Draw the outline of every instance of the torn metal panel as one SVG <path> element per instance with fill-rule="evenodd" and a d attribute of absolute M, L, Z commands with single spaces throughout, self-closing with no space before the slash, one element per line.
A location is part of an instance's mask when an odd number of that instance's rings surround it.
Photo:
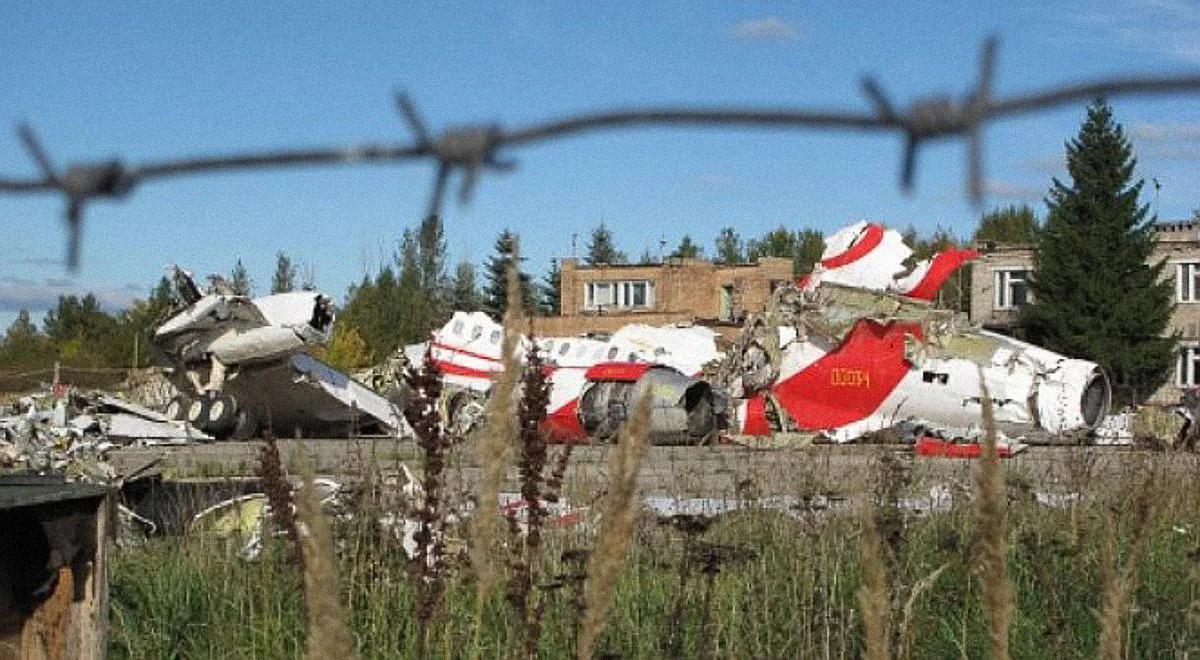
<path fill-rule="evenodd" d="M 928 302 L 943 281 L 973 255 L 966 251 L 945 251 L 907 273 L 903 263 L 910 255 L 896 231 L 860 221 L 830 236 L 822 263 L 800 285 L 778 289 L 766 314 L 751 320 L 723 363 L 710 371 L 711 377 L 737 401 L 735 431 L 744 435 L 792 431 L 817 432 L 837 442 L 846 442 L 901 423 L 927 427 L 951 438 L 979 437 L 984 390 L 990 399 L 998 427 L 1011 435 L 1088 432 L 1105 418 L 1110 400 L 1108 382 L 1095 363 L 1073 359 L 1008 337 L 975 329 L 962 314 L 935 308 Z"/>
<path fill-rule="evenodd" d="M 328 342 L 335 318 L 330 298 L 315 291 L 298 291 L 253 298 L 231 294 L 220 287 L 209 293 L 201 293 L 188 273 L 175 268 L 176 285 L 188 305 L 157 328 L 153 341 L 173 362 L 172 381 L 178 392 L 167 408 L 168 417 L 185 421 L 215 438 L 249 439 L 269 424 L 288 433 L 343 435 L 361 430 L 403 433 L 406 428 L 398 411 L 391 403 L 310 355 L 309 351 Z"/>

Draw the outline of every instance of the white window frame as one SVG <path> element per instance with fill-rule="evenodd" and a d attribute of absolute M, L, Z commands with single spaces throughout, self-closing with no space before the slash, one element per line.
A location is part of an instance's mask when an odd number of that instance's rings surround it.
<path fill-rule="evenodd" d="M 1183 304 L 1200 303 L 1200 282 L 1196 281 L 1200 278 L 1200 262 L 1175 262 L 1175 302 Z"/>
<path fill-rule="evenodd" d="M 998 268 L 993 270 L 993 283 L 994 287 L 993 310 L 1016 310 L 1019 306 L 1013 304 L 1012 286 L 1014 282 L 1014 274 L 1020 274 L 1020 278 L 1015 278 L 1017 282 L 1025 283 L 1026 291 L 1025 300 L 1027 304 L 1031 299 L 1031 294 L 1028 287 L 1031 269 L 1024 267 L 1014 267 L 1010 268 Z"/>
<path fill-rule="evenodd" d="M 1200 361 L 1200 346 L 1193 344 L 1180 345 L 1175 368 L 1175 383 L 1177 387 L 1186 388 L 1194 387 L 1200 383 L 1200 365 L 1196 364 Z"/>
<path fill-rule="evenodd" d="M 651 309 L 654 305 L 654 284 L 652 280 L 638 279 L 634 280 L 601 280 L 584 283 L 584 310 L 594 310 L 602 308 L 611 309 Z M 642 289 L 643 302 L 635 303 L 638 288 Z M 608 294 L 601 297 L 602 290 Z"/>

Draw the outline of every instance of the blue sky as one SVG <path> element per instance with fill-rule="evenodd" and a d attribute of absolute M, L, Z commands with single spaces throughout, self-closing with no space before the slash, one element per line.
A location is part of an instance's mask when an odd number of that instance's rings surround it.
<path fill-rule="evenodd" d="M 979 44 L 990 33 L 1001 37 L 996 82 L 998 95 L 1108 74 L 1200 71 L 1200 4 L 1168 0 L 1103 3 L 807 3 L 725 0 L 716 2 L 585 3 L 515 2 L 491 3 L 5 3 L 0 10 L 0 126 L 31 121 L 57 163 L 119 156 L 129 162 L 248 149 L 409 139 L 391 101 L 394 89 L 409 90 L 431 128 L 481 122 L 518 126 L 587 109 L 665 104 L 867 108 L 858 88 L 860 75 L 873 72 L 899 104 L 933 92 L 965 92 L 974 75 Z M 960 142 L 935 143 L 921 153 L 916 193 L 905 197 L 896 184 L 901 141 L 895 136 L 789 130 L 642 129 L 592 134 L 515 150 L 516 172 L 484 177 L 470 206 L 447 205 L 444 221 L 452 259 L 484 260 L 501 228 L 519 231 L 530 270 L 542 273 L 552 257 L 568 255 L 603 220 L 632 257 L 690 234 L 711 252 L 713 237 L 726 225 L 751 238 L 779 225 L 829 231 L 861 218 L 969 235 L 980 215 L 962 195 L 964 155 Z M 6 325 L 23 305 L 39 316 L 59 293 L 93 290 L 112 308 L 143 294 L 172 262 L 202 274 L 227 271 L 240 256 L 263 291 L 280 249 L 314 269 L 318 286 L 341 299 L 347 285 L 389 257 L 401 232 L 421 219 L 433 173 L 428 163 L 222 174 L 148 183 L 120 203 L 100 202 L 89 207 L 81 272 L 73 276 L 64 269 L 61 202 L 52 196 L 0 197 L 0 222 L 7 246 L 0 264 L 0 323 Z M 1183 218 L 1200 205 L 1200 97 L 1114 100 L 1115 113 L 1134 139 L 1142 177 L 1159 179 L 1161 192 L 1147 195 L 1161 219 Z M 1063 142 L 1076 132 L 1084 111 L 1082 105 L 993 124 L 986 131 L 989 206 L 1027 201 L 1038 206 L 1052 175 L 1063 175 Z M 0 173 L 10 177 L 36 173 L 13 131 L 0 129 Z"/>

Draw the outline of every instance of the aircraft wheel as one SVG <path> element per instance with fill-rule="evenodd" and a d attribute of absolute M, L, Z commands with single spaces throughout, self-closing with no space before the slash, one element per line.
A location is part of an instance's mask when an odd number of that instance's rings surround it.
<path fill-rule="evenodd" d="M 257 413 L 248 407 L 239 407 L 235 415 L 233 428 L 228 437 L 232 440 L 241 441 L 253 439 L 257 434 L 259 427 Z"/>
<path fill-rule="evenodd" d="M 164 410 L 164 415 L 170 419 L 175 420 L 185 420 L 192 400 L 184 394 L 178 394 L 169 401 Z"/>
<path fill-rule="evenodd" d="M 235 426 L 238 406 L 232 397 L 225 395 L 217 395 L 210 400 L 205 431 L 222 439 Z"/>
<path fill-rule="evenodd" d="M 192 426 L 202 431 L 206 431 L 209 414 L 209 399 L 205 397 L 200 397 L 191 401 L 186 408 L 185 419 Z"/>

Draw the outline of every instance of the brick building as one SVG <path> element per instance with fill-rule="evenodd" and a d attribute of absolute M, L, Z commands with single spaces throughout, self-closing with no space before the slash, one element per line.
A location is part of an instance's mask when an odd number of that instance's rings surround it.
<path fill-rule="evenodd" d="M 1181 389 L 1200 385 L 1200 223 L 1189 221 L 1161 223 L 1156 227 L 1157 245 L 1152 260 L 1166 260 L 1163 276 L 1174 280 L 1176 305 L 1169 331 L 1180 334 L 1179 356 L 1171 379 L 1151 397 L 1152 401 L 1166 403 L 1177 402 Z M 1010 332 L 1015 324 L 1019 308 L 1029 300 L 1028 278 L 1032 270 L 1033 246 L 1021 244 L 986 243 L 977 246 L 982 255 L 972 264 L 970 319 L 984 327 L 1003 332 Z"/>
<path fill-rule="evenodd" d="M 592 331 L 613 331 L 630 322 L 662 325 L 676 323 L 703 323 L 734 326 L 748 314 L 764 311 L 775 288 L 793 279 L 792 260 L 782 258 L 761 258 L 756 263 L 728 265 L 695 258 L 671 258 L 660 264 L 638 265 L 583 265 L 573 258 L 562 261 L 560 289 L 561 311 L 559 316 L 537 320 L 537 332 L 548 335 L 571 335 Z"/>

